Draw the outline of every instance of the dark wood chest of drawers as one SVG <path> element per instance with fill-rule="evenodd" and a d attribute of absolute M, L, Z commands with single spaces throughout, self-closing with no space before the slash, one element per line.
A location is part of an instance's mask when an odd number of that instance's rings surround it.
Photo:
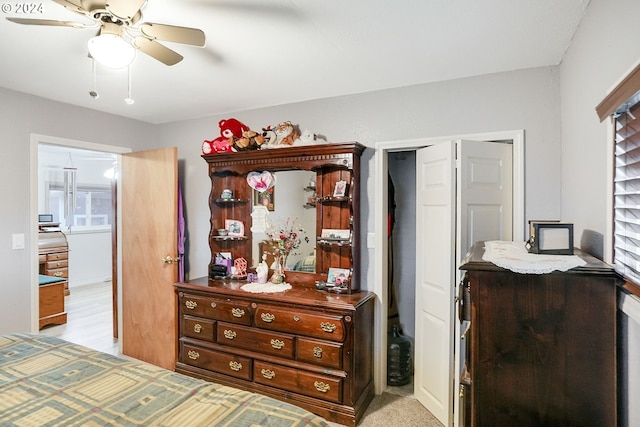
<path fill-rule="evenodd" d="M 476 244 L 460 266 L 466 273 L 470 290 L 470 332 L 468 336 L 466 364 L 470 374 L 470 394 L 465 392 L 465 398 L 470 400 L 465 424 L 477 427 L 526 426 L 617 426 L 616 349 L 616 299 L 618 278 L 611 267 L 585 253 L 575 250 L 588 264 L 567 271 L 544 274 L 518 274 L 482 260 L 483 244 Z"/>
<path fill-rule="evenodd" d="M 285 292 L 269 294 L 254 294 L 239 290 L 243 282 L 215 281 L 203 278 L 176 285 L 179 299 L 179 354 L 176 371 L 212 381 L 258 392 L 305 408 L 334 422 L 354 426 L 366 409 L 374 394 L 373 373 L 373 337 L 374 293 L 364 292 L 342 295 L 333 294 L 306 287 L 295 287 Z"/>

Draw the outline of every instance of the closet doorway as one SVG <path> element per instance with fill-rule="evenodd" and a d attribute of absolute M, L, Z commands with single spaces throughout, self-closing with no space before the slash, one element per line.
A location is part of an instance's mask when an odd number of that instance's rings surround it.
<path fill-rule="evenodd" d="M 416 271 L 416 266 L 424 263 L 416 263 L 416 248 L 398 242 L 415 240 L 416 233 L 424 233 L 415 213 L 410 202 L 407 210 L 402 205 L 398 208 L 394 240 L 387 239 L 387 226 L 388 204 L 393 202 L 387 198 L 389 184 L 387 178 L 390 172 L 393 180 L 395 174 L 394 186 L 399 197 L 398 204 L 416 199 L 415 171 L 416 167 L 415 153 L 417 149 L 438 144 L 446 140 L 459 140 L 492 141 L 510 145 L 513 169 L 509 176 L 503 179 L 510 179 L 512 186 L 512 222 L 508 223 L 509 231 L 507 239 L 523 239 L 524 231 L 523 201 L 524 197 L 523 172 L 523 153 L 524 131 L 485 134 L 389 142 L 376 145 L 376 193 L 386 195 L 379 199 L 375 209 L 376 255 L 374 265 L 376 270 L 375 291 L 380 297 L 381 303 L 377 312 L 375 333 L 376 347 L 382 350 L 374 363 L 375 367 L 376 394 L 386 390 L 386 358 L 389 298 L 387 286 L 389 250 L 393 251 L 397 262 L 393 267 L 396 285 L 398 295 L 399 315 L 405 334 L 414 339 L 416 331 L 423 336 L 425 327 L 422 319 L 418 325 L 414 318 L 423 319 L 432 315 L 423 313 L 419 305 L 415 309 L 420 315 L 415 317 L 411 306 L 418 298 L 422 298 L 417 291 L 416 281 L 425 280 L 410 274 Z M 454 362 L 455 355 L 461 353 L 453 339 L 459 326 L 453 319 L 453 312 L 443 315 L 450 318 L 449 324 L 442 325 L 442 334 L 450 343 L 438 343 L 442 355 L 431 361 L 450 373 L 433 378 L 418 371 L 415 375 L 422 375 L 421 380 L 427 379 L 429 387 L 436 387 L 432 394 L 430 389 L 424 394 L 424 383 L 419 390 L 414 390 L 414 395 L 446 425 L 455 425 L 453 414 L 458 412 L 454 398 L 456 391 Z M 467 251 L 456 245 L 456 221 L 462 222 L 459 215 L 453 215 L 452 225 L 444 225 L 449 228 L 440 234 L 439 240 L 452 240 L 439 252 L 451 254 L 449 272 L 441 270 L 440 274 L 457 278 L 458 259 Z M 449 281 L 444 279 L 440 287 L 455 297 Z M 425 351 L 420 349 L 421 344 L 418 336 L 416 358 L 426 358 Z M 461 230 L 457 233 L 484 238 L 472 230 Z M 455 190 L 455 153 L 452 161 L 453 178 Z M 451 200 L 455 210 L 456 194 L 444 197 Z M 424 402 L 429 399 L 441 406 L 435 408 Z M 424 363 L 418 365 L 418 369 L 424 369 Z M 394 248 L 389 246 L 395 240 Z M 433 352 L 427 357 L 434 358 Z"/>

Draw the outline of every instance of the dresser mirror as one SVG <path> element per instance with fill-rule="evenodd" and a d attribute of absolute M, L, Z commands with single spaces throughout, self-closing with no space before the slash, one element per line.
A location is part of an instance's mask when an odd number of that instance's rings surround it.
<path fill-rule="evenodd" d="M 315 273 L 316 230 L 315 187 L 316 173 L 312 171 L 300 170 L 287 170 L 272 172 L 276 182 L 270 190 L 261 194 L 254 190 L 252 196 L 253 209 L 265 207 L 267 212 L 266 225 L 272 230 L 278 229 L 283 226 L 288 226 L 303 230 L 303 233 L 297 232 L 300 239 L 300 246 L 296 249 L 292 250 L 286 259 L 285 268 L 290 270 Z M 263 252 L 267 254 L 266 261 L 270 267 L 273 262 L 273 255 L 268 243 L 269 235 L 265 232 L 257 231 L 254 227 L 252 234 L 252 264 L 255 268 L 262 259 Z"/>
<path fill-rule="evenodd" d="M 211 210 L 209 244 L 211 250 L 210 277 L 212 268 L 216 267 L 216 256 L 221 253 L 231 254 L 232 259 L 243 258 L 254 268 L 261 260 L 263 254 L 267 252 L 267 264 L 271 265 L 272 249 L 260 245 L 267 237 L 263 227 L 253 227 L 259 206 L 262 214 L 268 211 L 268 222 L 275 224 L 297 219 L 309 240 L 291 253 L 286 260 L 287 280 L 302 286 L 315 286 L 318 281 L 330 282 L 329 271 L 349 271 L 349 282 L 341 282 L 340 287 L 345 293 L 359 289 L 359 199 L 360 157 L 365 147 L 357 143 L 328 144 L 206 155 L 202 156 L 208 165 L 211 188 L 209 206 Z M 272 200 L 265 198 L 266 194 L 257 192 L 248 184 L 247 177 L 262 175 L 265 171 L 275 175 Z M 220 234 L 220 230 L 225 231 L 229 222 L 238 225 L 239 232 Z"/>

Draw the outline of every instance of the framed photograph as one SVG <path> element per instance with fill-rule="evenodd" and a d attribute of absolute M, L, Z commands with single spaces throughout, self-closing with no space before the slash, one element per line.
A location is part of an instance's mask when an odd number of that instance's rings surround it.
<path fill-rule="evenodd" d="M 347 182 L 343 180 L 336 182 L 333 196 L 336 197 L 344 197 L 346 194 L 347 186 Z"/>
<path fill-rule="evenodd" d="M 351 236 L 351 231 L 348 229 L 322 229 L 321 234 L 321 239 L 325 240 L 348 241 Z"/>
<path fill-rule="evenodd" d="M 336 286 L 340 286 L 345 285 L 349 278 L 350 274 L 350 270 L 343 268 L 329 268 L 328 274 L 328 278 L 327 282 Z"/>
<path fill-rule="evenodd" d="M 267 207 L 267 211 L 275 211 L 275 187 L 271 187 L 263 192 L 258 191 L 253 189 L 254 206 L 261 205 Z"/>
<path fill-rule="evenodd" d="M 228 219 L 226 220 L 225 221 L 225 227 L 228 231 L 228 235 L 231 236 L 240 237 L 244 236 L 244 223 L 241 221 L 229 219 Z"/>

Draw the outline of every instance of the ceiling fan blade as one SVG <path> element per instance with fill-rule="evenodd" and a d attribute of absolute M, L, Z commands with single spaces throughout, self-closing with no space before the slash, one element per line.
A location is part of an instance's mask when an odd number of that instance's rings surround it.
<path fill-rule="evenodd" d="M 110 13 L 123 20 L 132 20 L 144 5 L 147 0 L 106 0 L 106 8 Z"/>
<path fill-rule="evenodd" d="M 82 6 L 81 0 L 52 0 L 56 3 L 66 8 L 67 9 L 80 14 L 88 15 L 88 10 L 84 9 Z"/>
<path fill-rule="evenodd" d="M 205 45 L 205 36 L 204 32 L 198 29 L 185 27 L 153 23 L 142 23 L 139 28 L 143 35 L 153 39 L 174 42 L 202 47 Z"/>
<path fill-rule="evenodd" d="M 19 18 L 7 17 L 6 19 L 12 22 L 20 24 L 29 25 L 55 26 L 60 26 L 76 28 L 87 28 L 92 27 L 78 22 L 68 21 L 49 20 L 43 19 L 35 19 Z"/>
<path fill-rule="evenodd" d="M 134 46 L 155 59 L 169 66 L 175 65 L 183 59 L 183 56 L 172 50 L 154 41 L 141 36 L 134 39 Z"/>

